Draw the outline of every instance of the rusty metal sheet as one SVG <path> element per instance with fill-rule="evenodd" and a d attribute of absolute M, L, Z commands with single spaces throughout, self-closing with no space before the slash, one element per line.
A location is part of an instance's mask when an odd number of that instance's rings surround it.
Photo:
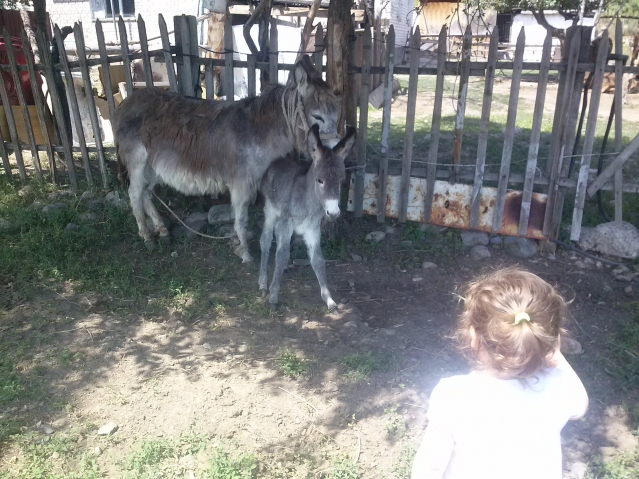
<path fill-rule="evenodd" d="M 424 217 L 424 208 L 426 188 L 426 179 L 411 177 L 410 182 L 407 217 L 409 221 L 422 222 L 462 229 L 470 229 L 470 213 L 473 185 L 457 183 L 453 184 L 446 181 L 436 181 L 431 216 L 428 221 Z M 506 197 L 503 225 L 496 233 L 517 237 L 522 198 L 522 191 L 508 190 Z M 480 200 L 480 212 L 477 230 L 492 233 L 492 225 L 497 195 L 497 188 L 482 186 Z M 547 198 L 545 194 L 533 193 L 532 198 L 529 225 L 526 237 L 537 239 L 546 239 L 542 232 Z M 364 180 L 364 198 L 363 213 L 376 216 L 378 208 L 378 190 L 379 184 L 378 175 L 367 173 Z M 387 217 L 397 218 L 399 214 L 399 196 L 401 176 L 389 175 L 387 183 L 387 201 L 385 207 Z M 347 209 L 353 212 L 354 182 L 350 183 Z"/>

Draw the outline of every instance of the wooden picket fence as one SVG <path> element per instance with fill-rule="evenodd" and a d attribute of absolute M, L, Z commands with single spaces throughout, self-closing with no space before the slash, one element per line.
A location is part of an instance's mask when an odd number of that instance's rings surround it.
<path fill-rule="evenodd" d="M 348 205 L 358 217 L 365 213 L 375 214 L 381 223 L 389 216 L 396 216 L 401 223 L 409 220 L 537 238 L 556 238 L 567 190 L 576 190 L 571 239 L 579 238 L 585 198 L 600 189 L 609 189 L 608 180 L 614 176 L 616 220 L 621 221 L 621 192 L 639 192 L 639 185 L 622 182 L 621 167 L 639 146 L 639 141 L 633 141 L 594 182 L 590 182 L 590 167 L 604 72 L 613 71 L 620 86 L 624 73 L 637 73 L 637 68 L 624 67 L 621 49 L 621 27 L 618 21 L 614 66 L 608 66 L 606 31 L 594 65 L 587 62 L 591 29 L 576 26 L 568 31 L 566 42 L 567 57 L 560 63 L 551 63 L 551 38 L 545 38 L 541 63 L 523 63 L 525 40 L 523 30 L 517 41 L 514 61 L 497 61 L 498 35 L 496 28 L 489 40 L 487 62 L 471 61 L 472 36 L 469 29 L 463 38 L 461 59 L 448 61 L 446 28 L 439 33 L 436 68 L 420 67 L 421 36 L 418 29 L 412 34 L 406 67 L 396 57 L 394 30 L 390 27 L 384 48 L 372 45 L 372 29 L 364 29 L 360 65 L 351 65 L 350 73 L 360 78 L 357 158 Z M 69 183 L 74 190 L 83 179 L 90 187 L 98 182 L 94 175 L 96 163 L 102 186 L 108 186 L 108 160 L 116 148 L 103 144 L 99 113 L 93 95 L 86 95 L 95 147 L 87 145 L 76 91 L 71 81 L 64 83 L 79 144 L 74 148 L 65 120 L 60 92 L 54 87 L 56 74 L 69 79 L 79 70 L 86 91 L 92 92 L 90 69 L 101 65 L 110 117 L 117 107 L 111 85 L 110 65 L 123 63 L 126 95 L 142 85 L 134 85 L 130 62 L 142 58 L 146 87 L 153 86 L 151 58 L 163 57 L 167 67 L 169 90 L 196 97 L 201 93 L 201 72 L 204 65 L 204 84 L 207 92 L 215 91 L 214 67 L 223 69 L 223 83 L 227 101 L 234 101 L 234 68 L 247 68 L 248 95 L 256 94 L 257 71 L 264 70 L 275 80 L 279 70 L 290 71 L 295 65 L 278 63 L 278 43 L 276 23 L 272 20 L 268 60 L 249 55 L 245 61 L 234 60 L 231 20 L 225 26 L 223 59 L 201 58 L 197 39 L 195 17 L 183 16 L 174 17 L 175 45 L 171 45 L 165 19 L 159 14 L 162 49 L 149 51 L 144 19 L 137 18 L 141 50 L 131 53 L 123 18 L 119 18 L 120 54 L 108 54 L 100 21 L 95 22 L 100 56 L 95 59 L 87 59 L 82 24 L 76 24 L 73 29 L 78 58 L 72 61 L 67 55 L 59 27 L 54 28 L 53 39 L 60 52 L 60 63 L 54 66 L 44 33 L 36 33 L 41 62 L 37 63 L 25 32 L 21 33 L 27 65 L 18 65 L 8 33 L 4 31 L 9 65 L 1 65 L 15 80 L 23 120 L 28 134 L 28 142 L 20 141 L 18 116 L 11 107 L 5 109 L 10 138 L 4 138 L 0 129 L 0 154 L 7 177 L 14 174 L 8 155 L 13 151 L 20 179 L 28 181 L 22 151 L 45 152 L 48 159 L 48 176 L 52 182 L 62 181 L 56 169 L 55 154 L 63 153 Z M 525 174 L 510 174 L 522 70 L 538 70 L 538 86 Z M 485 172 L 495 70 L 512 70 L 511 87 L 499 174 Z M 413 154 L 418 78 L 422 75 L 435 75 L 436 83 L 427 164 L 425 168 L 413 163 Z M 476 161 L 472 173 L 460 163 L 469 80 L 472 75 L 485 78 Z M 389 168 L 389 148 L 394 74 L 409 74 L 405 136 L 401 168 Z M 567 149 L 574 141 L 584 74 L 595 71 L 578 179 L 570 179 L 568 174 Z M 458 75 L 457 107 L 452 158 L 445 165 L 439 151 L 445 75 Z M 371 90 L 383 78 L 384 92 L 380 159 L 379 166 L 367 163 L 368 137 L 368 103 Z M 550 71 L 560 72 L 547 171 L 541 172 L 537 167 L 542 119 Z M 19 76 L 25 70 L 30 76 L 42 141 L 38 144 Z M 621 125 L 622 111 L 621 88 L 616 89 L 615 151 L 622 151 Z M 49 111 L 35 72 L 43 74 L 51 97 L 55 130 L 47 128 Z M 323 65 L 325 35 L 320 24 L 316 32 L 314 58 L 316 66 Z M 43 181 L 47 172 L 41 167 L 39 154 L 32 155 L 36 177 Z M 6 84 L 0 82 L 2 105 L 10 105 Z M 521 185 L 520 190 L 508 190 L 511 185 Z M 79 153 L 81 163 L 76 163 L 74 153 Z M 486 182 L 496 183 L 496 187 L 486 186 Z"/>

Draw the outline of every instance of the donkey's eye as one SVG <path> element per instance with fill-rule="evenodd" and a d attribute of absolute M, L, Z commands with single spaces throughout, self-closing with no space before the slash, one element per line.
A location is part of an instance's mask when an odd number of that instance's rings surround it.
<path fill-rule="evenodd" d="M 322 117 L 318 115 L 313 114 L 312 117 L 316 120 L 323 123 L 324 121 Z"/>
<path fill-rule="evenodd" d="M 321 185 L 323 185 L 324 184 L 323 180 L 319 179 L 316 181 Z"/>

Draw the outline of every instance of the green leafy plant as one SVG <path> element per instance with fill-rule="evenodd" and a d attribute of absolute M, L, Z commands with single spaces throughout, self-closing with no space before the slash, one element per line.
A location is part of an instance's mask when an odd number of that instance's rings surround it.
<path fill-rule="evenodd" d="M 288 350 L 280 352 L 280 353 L 277 359 L 277 363 L 280 370 L 287 376 L 294 379 L 304 374 L 308 371 L 309 365 L 308 361 L 300 358 L 294 353 Z"/>
<path fill-rule="evenodd" d="M 258 463 L 255 457 L 251 455 L 244 455 L 234 458 L 221 447 L 211 459 L 205 477 L 208 479 L 253 479 L 257 477 L 258 467 Z"/>

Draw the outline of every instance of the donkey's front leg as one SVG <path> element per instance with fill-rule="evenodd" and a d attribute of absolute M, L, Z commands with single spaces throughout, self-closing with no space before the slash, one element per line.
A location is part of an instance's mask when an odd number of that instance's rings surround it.
<path fill-rule="evenodd" d="M 321 292 L 321 296 L 330 311 L 336 309 L 337 305 L 332 298 L 329 290 L 327 284 L 325 269 L 325 262 L 321 250 L 320 240 L 321 232 L 318 224 L 318 228 L 310 230 L 303 232 L 303 237 L 306 244 L 310 261 L 319 283 Z"/>
<path fill-rule="evenodd" d="M 290 256 L 290 241 L 293 233 L 293 229 L 286 221 L 280 221 L 275 227 L 275 232 L 277 243 L 275 266 L 272 281 L 270 287 L 270 292 L 269 303 L 271 304 L 271 308 L 274 309 L 278 302 L 279 293 L 281 278 L 284 270 L 288 264 Z"/>
<path fill-rule="evenodd" d="M 268 291 L 268 267 L 269 255 L 271 247 L 273 234 L 274 218 L 269 214 L 268 205 L 265 209 L 265 219 L 262 234 L 260 239 L 261 253 L 261 260 L 259 280 L 259 288 L 262 294 L 262 297 L 265 297 Z"/>
<path fill-rule="evenodd" d="M 236 248 L 235 253 L 242 258 L 242 262 L 254 265 L 254 261 L 249 252 L 247 236 L 248 232 L 248 223 L 249 217 L 248 212 L 248 208 L 250 200 L 250 195 L 248 195 L 241 189 L 231 190 L 231 197 L 235 218 L 234 228 L 240 243 L 238 247 Z"/>

